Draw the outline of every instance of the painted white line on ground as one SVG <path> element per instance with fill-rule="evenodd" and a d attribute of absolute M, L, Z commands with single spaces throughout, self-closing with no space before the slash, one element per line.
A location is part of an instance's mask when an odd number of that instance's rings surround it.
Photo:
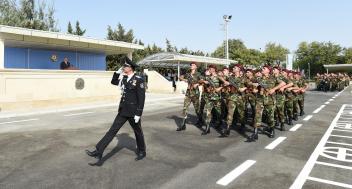
<path fill-rule="evenodd" d="M 341 165 L 329 163 L 317 161 L 316 164 L 317 164 L 333 167 L 345 169 L 352 170 L 352 167 L 348 166 Z"/>
<path fill-rule="evenodd" d="M 17 123 L 24 122 L 33 121 L 40 120 L 36 118 L 34 119 L 21 120 L 13 121 L 5 122 L 1 122 L 0 125 L 6 124 Z"/>
<path fill-rule="evenodd" d="M 295 131 L 301 127 L 303 125 L 301 124 L 294 124 L 296 125 L 292 127 L 289 131 Z"/>
<path fill-rule="evenodd" d="M 330 136 L 344 138 L 352 138 L 352 136 L 348 136 L 338 135 L 330 135 Z"/>
<path fill-rule="evenodd" d="M 310 120 L 313 116 L 314 115 L 308 115 L 302 120 L 306 121 Z"/>
<path fill-rule="evenodd" d="M 352 185 L 347 184 L 333 181 L 328 180 L 324 179 L 322 179 L 314 177 L 309 177 L 306 179 L 310 180 L 323 183 L 337 186 L 348 188 L 352 188 Z"/>
<path fill-rule="evenodd" d="M 93 112 L 83 112 L 79 113 L 69 114 L 63 115 L 67 117 L 74 116 L 83 115 L 95 113 Z"/>
<path fill-rule="evenodd" d="M 352 132 L 352 130 L 348 130 L 338 129 L 334 129 L 334 131 L 348 132 Z"/>
<path fill-rule="evenodd" d="M 271 143 L 265 147 L 265 149 L 272 150 L 277 146 L 288 137 L 279 137 Z"/>
<path fill-rule="evenodd" d="M 326 102 L 323 104 L 330 104 L 330 102 Z"/>
<path fill-rule="evenodd" d="M 352 146 L 352 144 L 343 143 L 330 141 L 325 142 L 331 144 L 343 145 L 348 146 Z"/>
<path fill-rule="evenodd" d="M 333 99 L 337 98 L 335 97 L 335 96 L 331 98 Z"/>
<path fill-rule="evenodd" d="M 328 100 L 329 102 L 334 101 L 334 99 L 330 99 Z"/>
<path fill-rule="evenodd" d="M 313 152 L 305 165 L 299 174 L 294 182 L 291 186 L 290 189 L 301 189 L 304 184 L 306 180 L 309 176 L 309 174 L 313 168 L 316 161 L 319 156 L 320 152 L 324 149 L 325 144 L 334 128 L 344 109 L 346 105 L 344 103 L 340 109 L 336 116 L 325 133 L 322 138 Z"/>
<path fill-rule="evenodd" d="M 226 186 L 230 183 L 245 171 L 257 162 L 253 160 L 246 160 L 245 162 L 240 165 L 232 171 L 217 181 L 216 183 L 220 185 Z"/>
<path fill-rule="evenodd" d="M 314 111 L 313 112 L 313 113 L 317 113 L 323 109 L 326 105 L 322 105 Z"/>

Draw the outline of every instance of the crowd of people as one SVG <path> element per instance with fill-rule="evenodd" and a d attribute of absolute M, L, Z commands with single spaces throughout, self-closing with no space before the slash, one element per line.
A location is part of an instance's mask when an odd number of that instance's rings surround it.
<path fill-rule="evenodd" d="M 258 70 L 246 69 L 240 64 L 236 64 L 231 67 L 219 70 L 213 65 L 209 65 L 203 74 L 198 72 L 196 63 L 191 63 L 189 72 L 181 76 L 180 80 L 187 82 L 188 86 L 185 97 L 182 115 L 183 119 L 182 124 L 178 126 L 177 131 L 181 131 L 186 130 L 186 121 L 188 117 L 188 111 L 190 104 L 193 104 L 198 118 L 196 125 L 203 131 L 202 135 L 210 134 L 210 126 L 214 127 L 223 137 L 228 137 L 232 128 L 243 134 L 247 131 L 248 124 L 253 128 L 253 132 L 247 136 L 248 142 L 255 142 L 258 138 L 258 132 L 268 135 L 271 139 L 275 137 L 275 128 L 277 127 L 282 131 L 286 130 L 285 125 L 291 125 L 300 118 L 298 117 L 304 115 L 304 96 L 308 86 L 307 81 L 297 72 L 267 65 Z"/>
<path fill-rule="evenodd" d="M 348 74 L 346 73 L 329 73 L 321 74 L 317 73 L 315 77 L 316 89 L 319 91 L 326 91 L 324 92 L 331 91 L 339 91 L 343 90 L 346 86 L 348 86 L 350 82 L 350 78 Z"/>

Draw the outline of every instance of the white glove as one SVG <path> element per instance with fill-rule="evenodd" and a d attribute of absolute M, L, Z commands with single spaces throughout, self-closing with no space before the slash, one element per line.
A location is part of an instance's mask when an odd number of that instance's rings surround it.
<path fill-rule="evenodd" d="M 115 71 L 116 74 L 121 74 L 123 70 L 123 68 L 121 66 L 118 71 Z"/>
<path fill-rule="evenodd" d="M 140 120 L 140 116 L 135 115 L 134 117 L 135 123 L 138 123 Z"/>

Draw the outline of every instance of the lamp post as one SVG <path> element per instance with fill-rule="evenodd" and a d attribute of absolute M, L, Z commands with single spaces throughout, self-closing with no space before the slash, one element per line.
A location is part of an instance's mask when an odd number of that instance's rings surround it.
<path fill-rule="evenodd" d="M 225 30 L 225 44 L 226 42 L 225 46 L 226 58 L 227 64 L 229 67 L 229 54 L 228 50 L 229 52 L 228 48 L 229 44 L 228 46 L 228 23 L 231 21 L 232 15 L 224 15 L 223 17 L 225 24 L 224 22 Z"/>

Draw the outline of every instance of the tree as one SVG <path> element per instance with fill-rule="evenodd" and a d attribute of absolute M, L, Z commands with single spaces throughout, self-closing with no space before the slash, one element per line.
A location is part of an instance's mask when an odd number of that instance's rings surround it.
<path fill-rule="evenodd" d="M 46 6 L 45 1 L 23 0 L 19 1 L 18 5 L 16 0 L 0 0 L 0 24 L 5 25 L 35 29 L 49 31 L 59 31 L 56 26 L 57 22 L 54 17 L 54 10 L 53 6 Z"/>
<path fill-rule="evenodd" d="M 325 70 L 323 66 L 325 64 L 334 64 L 338 63 L 341 59 L 341 57 L 342 49 L 340 45 L 335 44 L 331 42 L 315 42 L 309 43 L 305 42 L 301 42 L 298 48 L 295 53 L 297 58 L 296 59 L 294 66 L 297 69 L 304 69 L 307 74 L 308 71 L 310 66 L 310 71 L 312 76 L 313 75 L 317 73 L 325 72 Z"/>
<path fill-rule="evenodd" d="M 172 46 L 170 41 L 166 38 L 166 52 L 177 52 L 178 51 L 176 46 Z"/>
<path fill-rule="evenodd" d="M 75 33 L 73 31 L 73 29 L 70 21 L 68 24 L 67 31 L 67 33 L 71 34 Z"/>
<path fill-rule="evenodd" d="M 133 31 L 131 28 L 126 34 L 126 30 L 119 22 L 116 29 L 112 29 L 111 26 L 108 26 L 107 31 L 107 38 L 108 40 L 121 41 L 132 43 L 134 39 L 134 36 Z M 121 68 L 120 62 L 122 58 L 125 55 L 109 55 L 106 57 L 107 65 L 107 69 L 110 70 L 117 70 L 120 66 Z M 139 53 L 141 53 L 140 50 Z M 136 56 L 139 57 L 139 56 L 140 55 Z"/>
<path fill-rule="evenodd" d="M 267 43 L 263 55 L 263 59 L 266 64 L 273 65 L 277 64 L 278 62 L 282 62 L 286 60 L 286 57 L 289 52 L 289 50 L 281 45 L 279 43 L 278 45 L 274 43 Z"/>
<path fill-rule="evenodd" d="M 244 65 L 250 65 L 259 66 L 262 62 L 262 54 L 260 51 L 253 49 L 247 49 L 247 48 L 241 40 L 237 39 L 230 39 L 229 42 L 229 59 L 238 61 L 240 63 Z M 226 58 L 225 55 L 225 50 L 224 45 L 222 45 L 216 49 L 211 55 L 213 57 L 222 58 Z"/>
<path fill-rule="evenodd" d="M 343 51 L 343 63 L 348 64 L 352 64 L 352 47 L 348 48 L 345 48 Z"/>
<path fill-rule="evenodd" d="M 75 30 L 74 34 L 79 36 L 83 36 L 86 31 L 86 29 L 83 30 L 81 29 L 79 21 L 76 21 Z"/>

